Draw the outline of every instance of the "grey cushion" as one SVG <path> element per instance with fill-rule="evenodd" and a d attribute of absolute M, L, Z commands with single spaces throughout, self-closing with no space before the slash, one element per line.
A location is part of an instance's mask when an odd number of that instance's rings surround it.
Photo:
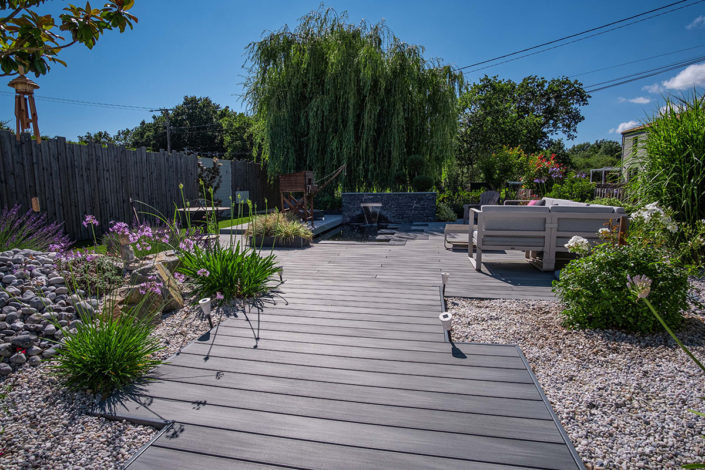
<path fill-rule="evenodd" d="M 589 204 L 570 200 L 555 198 L 545 197 L 541 199 L 545 202 L 545 206 L 561 206 L 580 207 L 589 206 Z"/>
<path fill-rule="evenodd" d="M 532 237 L 520 236 L 521 232 L 517 232 L 517 236 L 500 236 L 484 235 L 483 237 L 482 244 L 483 248 L 490 248 L 495 247 L 507 249 L 515 248 L 536 247 L 544 248 L 544 237 Z M 474 242 L 477 242 L 476 232 L 474 232 L 473 237 Z"/>
<path fill-rule="evenodd" d="M 576 213 L 580 214 L 585 213 L 614 213 L 614 207 L 610 206 L 575 206 L 555 205 L 550 207 L 551 213 Z"/>
<path fill-rule="evenodd" d="M 526 206 L 483 206 L 482 211 L 485 215 L 482 216 L 487 230 L 515 230 L 519 232 L 522 230 L 529 231 L 541 231 L 545 230 L 546 218 L 548 211 L 548 207 Z"/>

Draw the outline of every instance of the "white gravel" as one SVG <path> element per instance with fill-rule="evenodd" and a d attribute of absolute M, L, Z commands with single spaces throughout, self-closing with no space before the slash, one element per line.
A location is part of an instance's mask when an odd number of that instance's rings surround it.
<path fill-rule="evenodd" d="M 456 341 L 518 344 L 526 356 L 554 410 L 588 468 L 677 468 L 684 464 L 705 461 L 705 443 L 699 436 L 705 433 L 705 419 L 692 414 L 688 409 L 705 410 L 705 402 L 697 398 L 705 395 L 705 381 L 701 372 L 666 334 L 638 335 L 611 330 L 593 331 L 567 329 L 561 326 L 560 306 L 557 302 L 540 301 L 448 299 L 448 310 L 454 314 L 453 334 Z M 705 312 L 692 307 L 682 328 L 677 334 L 698 358 L 705 358 Z M 705 291 L 705 282 L 694 281 L 701 297 Z"/>

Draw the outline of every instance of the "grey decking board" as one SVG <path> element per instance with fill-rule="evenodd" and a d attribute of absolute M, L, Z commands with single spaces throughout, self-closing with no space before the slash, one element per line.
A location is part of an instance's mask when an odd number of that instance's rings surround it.
<path fill-rule="evenodd" d="M 237 396 L 237 390 L 261 391 L 276 394 L 340 400 L 374 404 L 449 411 L 471 414 L 481 414 L 517 418 L 522 418 L 553 421 L 543 402 L 538 398 L 532 400 L 455 394 L 441 391 L 423 391 L 376 387 L 365 385 L 324 382 L 307 379 L 286 378 L 242 373 L 230 373 L 226 375 L 194 373 L 192 369 L 166 365 L 161 370 L 159 381 L 172 382 L 233 390 L 233 394 Z M 178 391 L 180 385 L 174 385 Z"/>
<path fill-rule="evenodd" d="M 426 470 L 430 468 L 441 468 L 451 470 L 505 470 L 517 467 L 425 456 L 337 445 L 231 431 L 191 425 L 185 425 L 180 437 L 173 439 L 162 438 L 156 445 L 165 448 L 172 448 L 192 452 L 201 452 L 222 457 L 255 459 L 273 465 L 286 465 L 296 468 L 303 468 L 320 470 L 341 469 L 380 469 L 401 468 L 411 470 Z"/>
<path fill-rule="evenodd" d="M 181 384 L 178 388 L 169 382 L 151 384 L 149 388 L 150 403 L 148 412 L 162 413 L 162 401 L 186 402 L 182 406 L 191 406 L 199 409 L 207 406 L 219 408 L 223 413 L 236 413 L 240 409 L 365 424 L 492 437 L 498 437 L 543 442 L 562 443 L 563 439 L 552 420 L 542 420 L 483 414 L 460 414 L 454 411 L 405 407 L 401 405 L 379 405 L 349 400 L 309 397 L 286 394 L 274 394 L 260 391 L 238 390 L 234 394 L 232 389 L 208 387 L 201 384 Z M 229 421 L 223 420 L 218 426 L 230 427 Z"/>
<path fill-rule="evenodd" d="M 523 361 L 518 357 L 479 354 L 475 353 L 465 354 L 465 358 L 452 356 L 447 350 L 442 352 L 420 351 L 401 351 L 397 349 L 386 349 L 367 347 L 303 343 L 292 343 L 284 341 L 275 341 L 263 340 L 259 342 L 258 349 L 305 354 L 314 354 L 353 358 L 371 358 L 392 361 L 433 364 L 446 364 L 453 365 L 521 369 L 525 369 Z M 215 335 L 210 341 L 201 344 L 207 345 L 212 344 L 224 347 L 239 348 L 252 348 L 252 338 Z"/>
<path fill-rule="evenodd" d="M 282 466 L 251 462 L 186 451 L 173 448 L 161 447 L 155 445 L 146 450 L 137 461 L 126 467 L 126 470 L 150 470 L 156 468 L 167 468 L 170 470 L 192 470 L 198 468 L 207 468 L 210 470 L 232 470 L 233 468 L 249 470 L 256 470 L 277 469 L 288 468 Z"/>
<path fill-rule="evenodd" d="M 401 320 L 393 318 L 379 318 L 375 320 L 364 320 L 333 318 L 326 318 L 306 316 L 304 321 L 301 316 L 279 314 L 274 316 L 269 311 L 261 320 L 263 326 L 270 322 L 277 323 L 284 323 L 289 324 L 294 323 L 310 325 L 330 326 L 337 327 L 356 327 L 363 324 L 365 328 L 372 329 L 394 329 L 398 331 L 421 332 L 437 331 L 439 328 L 439 323 L 437 319 L 432 323 L 418 324 L 420 323 L 411 323 Z"/>
<path fill-rule="evenodd" d="M 284 352 L 264 349 L 230 348 L 223 346 L 194 343 L 183 350 L 181 354 L 193 354 L 201 357 L 208 355 L 213 358 L 233 359 L 253 361 L 264 363 L 286 364 L 356 371 L 443 378 L 449 378 L 518 383 L 531 383 L 531 378 L 525 368 L 500 368 L 488 366 L 478 366 L 467 364 L 433 364 L 425 362 L 411 362 L 393 361 L 376 358 L 360 358 L 335 356 L 306 353 Z"/>
<path fill-rule="evenodd" d="M 317 367 L 301 365 L 266 363 L 228 358 L 211 357 L 206 361 L 195 355 L 181 353 L 179 357 L 179 365 L 194 369 L 194 373 L 213 373 L 248 372 L 277 377 L 284 377 L 317 380 L 317 381 L 350 384 L 360 384 L 378 387 L 397 388 L 412 390 L 432 391 L 463 394 L 532 400 L 538 399 L 539 395 L 533 383 L 500 382 L 489 380 L 482 380 L 430 377 L 407 375 L 395 375 L 375 372 Z"/>
<path fill-rule="evenodd" d="M 404 351 L 423 351 L 451 353 L 451 344 L 435 341 L 425 341 L 385 340 L 381 342 L 375 338 L 366 338 L 350 336 L 340 336 L 336 335 L 278 331 L 269 331 L 260 338 L 264 341 L 287 341 L 295 343 L 301 342 L 314 344 L 339 345 L 374 348 L 382 350 L 393 349 Z M 468 343 L 464 343 L 460 348 L 463 353 L 468 354 L 476 353 L 486 355 L 516 356 L 515 347 L 506 345 L 484 345 Z M 252 332 L 243 328 L 224 328 L 218 330 L 217 335 L 251 339 L 254 344 Z"/>

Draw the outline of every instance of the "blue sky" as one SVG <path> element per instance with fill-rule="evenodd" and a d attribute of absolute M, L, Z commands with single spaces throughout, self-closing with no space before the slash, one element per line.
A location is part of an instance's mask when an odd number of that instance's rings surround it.
<path fill-rule="evenodd" d="M 41 87 L 38 96 L 151 107 L 174 106 L 186 95 L 209 96 L 221 105 L 244 111 L 241 95 L 246 72 L 243 68 L 246 44 L 260 39 L 264 31 L 277 30 L 285 24 L 294 27 L 302 15 L 319 6 L 319 1 L 261 0 L 257 2 L 226 0 L 137 0 L 132 12 L 140 18 L 134 30 L 123 34 L 108 32 L 91 51 L 79 45 L 61 53 L 69 67 L 55 65 L 48 74 L 36 80 Z M 426 57 L 436 57 L 456 68 L 580 31 L 670 3 L 666 1 L 533 1 L 508 0 L 501 2 L 477 1 L 363 0 L 357 1 L 327 1 L 326 6 L 348 11 L 350 23 L 383 21 L 404 41 L 425 46 Z M 485 73 L 518 80 L 529 74 L 552 77 L 573 75 L 687 48 L 692 49 L 577 77 L 587 85 L 705 55 L 705 1 L 689 0 L 687 8 L 577 43 L 466 75 L 471 82 Z M 657 112 L 666 94 L 680 95 L 705 86 L 705 60 L 688 68 L 684 67 L 649 78 L 595 93 L 583 111 L 585 119 L 580 125 L 575 143 L 605 138 L 621 139 L 616 130 L 635 125 Z M 121 110 L 61 103 L 38 99 L 39 124 L 42 135 L 61 135 L 71 139 L 86 132 L 104 130 L 111 132 L 136 125 L 143 119 L 151 119 L 148 111 Z M 14 119 L 11 95 L 0 94 L 0 120 Z M 54 11 L 66 1 L 47 4 Z"/>

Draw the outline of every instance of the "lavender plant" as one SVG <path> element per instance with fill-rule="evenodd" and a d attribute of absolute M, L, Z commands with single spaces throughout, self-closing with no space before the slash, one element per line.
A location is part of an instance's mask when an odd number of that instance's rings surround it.
<path fill-rule="evenodd" d="M 47 222 L 46 214 L 37 214 L 30 210 L 22 214 L 19 205 L 15 205 L 10 209 L 4 208 L 0 214 L 0 251 L 5 251 L 17 248 L 22 249 L 31 249 L 39 251 L 63 251 L 71 244 L 69 238 L 63 231 L 61 224 Z"/>

